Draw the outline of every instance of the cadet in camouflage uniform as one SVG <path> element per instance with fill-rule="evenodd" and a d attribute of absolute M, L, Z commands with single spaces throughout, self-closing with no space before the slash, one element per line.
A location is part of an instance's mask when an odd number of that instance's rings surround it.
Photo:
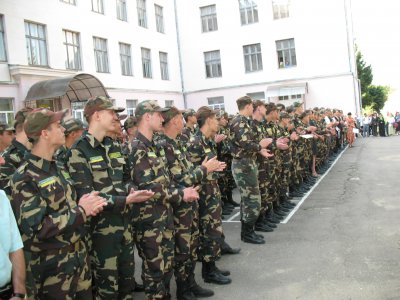
<path fill-rule="evenodd" d="M 66 167 L 67 167 L 67 162 L 68 158 L 67 153 L 68 151 L 79 137 L 83 134 L 84 129 L 84 125 L 82 121 L 78 119 L 72 118 L 70 118 L 66 120 L 63 120 L 61 124 L 65 129 L 64 133 L 65 135 L 65 144 L 63 145 L 56 151 L 55 156 L 55 160 L 59 163 L 60 163 Z"/>
<path fill-rule="evenodd" d="M 104 97 L 95 97 L 88 100 L 84 109 L 84 113 L 89 125 L 88 130 L 75 143 L 70 150 L 68 165 L 78 196 L 90 193 L 95 190 L 100 192 L 103 197 L 107 199 L 107 206 L 102 213 L 91 219 L 88 240 L 94 277 L 94 290 L 96 299 L 133 299 L 133 291 L 135 287 L 134 274 L 134 247 L 132 234 L 131 213 L 131 208 L 129 204 L 147 200 L 153 193 L 146 191 L 131 191 L 127 193 L 125 182 L 129 177 L 129 172 L 119 146 L 110 138 L 106 136 L 107 132 L 115 131 L 120 122 L 116 113 L 125 110 L 122 108 L 114 107 L 111 101 Z"/>
<path fill-rule="evenodd" d="M 218 182 L 219 174 L 215 172 L 208 174 L 202 181 L 200 192 L 199 209 L 199 227 L 200 231 L 199 260 L 203 262 L 202 274 L 205 281 L 218 284 L 227 284 L 231 283 L 230 275 L 230 271 L 222 271 L 217 268 L 215 262 L 220 256 L 221 252 L 220 247 L 222 235 L 221 204 L 221 197 Z M 199 130 L 195 136 L 189 143 L 187 150 L 191 161 L 196 166 L 200 166 L 205 159 L 211 159 L 217 156 L 217 150 L 213 139 L 218 130 L 218 121 L 216 117 L 216 112 L 208 107 L 204 106 L 197 111 L 196 117 L 199 126 Z"/>
<path fill-rule="evenodd" d="M 240 98 L 236 101 L 239 109 L 239 114 L 233 118 L 230 126 L 232 154 L 233 157 L 232 166 L 233 175 L 241 196 L 241 219 L 242 223 L 241 236 L 242 241 L 255 244 L 264 244 L 265 242 L 262 235 L 255 234 L 254 227 L 260 213 L 261 204 L 261 200 L 258 177 L 258 168 L 256 160 L 257 153 L 265 157 L 270 157 L 271 155 L 266 148 L 271 144 L 271 139 L 263 139 L 260 141 L 257 140 L 252 129 L 252 123 L 253 105 L 252 100 L 248 95 Z"/>
<path fill-rule="evenodd" d="M 213 291 L 201 288 L 196 282 L 194 276 L 194 270 L 197 259 L 197 252 L 199 232 L 198 224 L 199 220 L 198 209 L 198 202 L 187 203 L 183 202 L 179 205 L 172 203 L 174 216 L 175 236 L 175 276 L 177 283 L 177 299 L 196 299 L 193 297 L 208 297 L 214 295 Z M 168 168 L 172 177 L 172 181 L 180 186 L 189 187 L 201 184 L 202 180 L 210 173 L 223 168 L 224 164 L 218 161 L 215 157 L 209 160 L 206 158 L 201 165 L 194 167 L 184 146 L 177 139 L 183 128 L 183 119 L 181 111 L 174 107 L 170 107 L 168 111 L 162 113 L 164 134 L 160 136 L 158 143 L 164 150 Z"/>
<path fill-rule="evenodd" d="M 157 101 L 148 100 L 138 104 L 135 111 L 135 115 L 138 121 L 138 133 L 132 144 L 132 151 L 129 155 L 129 162 L 131 173 L 131 184 L 139 188 L 154 191 L 154 196 L 146 202 L 135 205 L 133 211 L 133 221 L 139 255 L 143 260 L 143 269 L 146 299 L 164 299 L 170 297 L 169 288 L 173 270 L 174 240 L 174 223 L 171 202 L 179 206 L 183 202 L 188 202 L 199 199 L 197 191 L 191 187 L 185 188 L 176 186 L 171 181 L 163 147 L 155 145 L 153 138 L 154 133 L 161 130 L 163 118 L 160 113 L 168 109 L 158 107 Z"/>
<path fill-rule="evenodd" d="M 8 197 L 10 198 L 11 194 L 11 190 L 9 184 L 10 179 L 18 167 L 22 164 L 24 155 L 25 153 L 31 146 L 25 133 L 24 128 L 24 123 L 26 116 L 28 112 L 33 110 L 30 108 L 24 108 L 16 113 L 15 118 L 14 126 L 16 133 L 16 135 L 11 144 L 5 151 L 2 155 L 6 163 L 0 166 L 0 189 L 4 190 Z"/>
<path fill-rule="evenodd" d="M 137 121 L 136 117 L 132 116 L 130 116 L 125 120 L 124 125 L 124 129 L 127 135 L 127 137 L 125 141 L 122 145 L 122 149 L 123 153 L 127 156 L 132 150 L 131 148 L 131 144 L 134 138 L 136 137 L 137 133 Z"/>
<path fill-rule="evenodd" d="M 106 204 L 105 200 L 96 193 L 85 195 L 78 199 L 67 170 L 57 165 L 52 159 L 55 150 L 65 142 L 64 129 L 59 123 L 65 111 L 55 113 L 46 109 L 37 109 L 29 114 L 25 123 L 25 131 L 33 144 L 32 152 L 26 152 L 25 161 L 18 169 L 11 180 L 12 194 L 12 204 L 24 244 L 24 251 L 30 253 L 28 265 L 31 270 L 36 288 L 36 294 L 30 295 L 32 299 L 92 299 L 91 276 L 86 246 L 83 240 L 85 223 L 89 215 L 93 216 L 100 212 Z"/>
<path fill-rule="evenodd" d="M 183 114 L 184 119 L 186 123 L 184 129 L 183 128 L 181 135 L 180 133 L 179 139 L 184 145 L 188 143 L 189 142 L 191 138 L 193 138 L 196 133 L 197 129 L 196 127 L 197 125 L 196 111 L 193 109 L 187 109 Z"/>
<path fill-rule="evenodd" d="M 0 123 L 0 155 L 2 155 L 4 153 L 5 149 L 9 147 L 10 146 L 13 139 L 14 139 L 15 131 L 14 127 L 11 126 L 7 124 L 2 123 L 1 125 Z"/>

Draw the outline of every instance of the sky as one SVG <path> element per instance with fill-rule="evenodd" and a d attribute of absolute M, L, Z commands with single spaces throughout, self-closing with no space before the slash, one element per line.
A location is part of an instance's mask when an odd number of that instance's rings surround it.
<path fill-rule="evenodd" d="M 393 88 L 386 106 L 383 111 L 400 111 L 400 35 L 400 1 L 396 0 L 351 0 L 352 7 L 353 29 L 356 44 L 363 55 L 365 61 L 372 66 L 373 74 L 373 85 L 387 85 Z"/>

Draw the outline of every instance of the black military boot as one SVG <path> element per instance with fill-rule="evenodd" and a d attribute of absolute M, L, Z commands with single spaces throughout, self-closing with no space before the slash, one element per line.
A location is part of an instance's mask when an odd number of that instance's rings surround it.
<path fill-rule="evenodd" d="M 179 300 L 196 300 L 196 298 L 194 294 L 192 292 L 188 284 L 187 285 L 185 281 L 178 280 L 177 278 L 176 282 L 177 288 L 176 292 L 177 298 Z"/>
<path fill-rule="evenodd" d="M 265 240 L 264 240 L 257 235 L 254 230 L 254 224 L 253 224 L 242 222 L 241 240 L 244 242 L 248 243 L 257 244 L 264 244 L 265 242 Z"/>
<path fill-rule="evenodd" d="M 221 285 L 227 284 L 231 284 L 231 279 L 228 277 L 221 274 L 218 270 L 215 265 L 215 262 L 203 262 L 202 268 L 203 267 L 202 273 L 204 281 L 208 283 L 213 283 Z"/>
<path fill-rule="evenodd" d="M 239 248 L 232 248 L 224 239 L 221 243 L 220 248 L 221 246 L 221 255 L 232 254 L 240 254 L 238 253 L 242 250 Z"/>
<path fill-rule="evenodd" d="M 187 281 L 187 284 L 190 290 L 196 298 L 203 298 L 210 297 L 214 295 L 214 293 L 212 290 L 203 288 L 199 285 L 197 283 L 195 280 L 194 270 L 195 268 L 195 262 L 194 262 L 191 267 L 191 271 L 190 269 L 189 274 Z"/>
<path fill-rule="evenodd" d="M 273 230 L 273 228 L 269 226 L 269 225 L 264 222 L 264 217 L 260 215 L 255 225 L 255 231 L 268 232 L 272 232 Z"/>

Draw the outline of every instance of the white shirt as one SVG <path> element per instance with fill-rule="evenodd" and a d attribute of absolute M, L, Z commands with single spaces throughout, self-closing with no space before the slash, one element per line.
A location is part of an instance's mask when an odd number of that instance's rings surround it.
<path fill-rule="evenodd" d="M 12 209 L 10 203 L 10 201 L 7 197 L 4 191 L 0 190 L 0 288 L 11 282 L 11 277 L 12 265 L 9 258 L 9 254 L 23 248 L 23 244 Z"/>
<path fill-rule="evenodd" d="M 367 116 L 363 118 L 363 124 L 368 125 L 369 125 L 371 121 L 370 117 Z"/>

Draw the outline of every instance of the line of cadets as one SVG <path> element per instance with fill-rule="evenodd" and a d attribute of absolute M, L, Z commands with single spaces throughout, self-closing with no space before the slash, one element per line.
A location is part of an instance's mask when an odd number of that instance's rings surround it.
<path fill-rule="evenodd" d="M 271 232 L 294 205 L 289 199 L 302 195 L 314 182 L 318 171 L 324 172 L 341 146 L 337 127 L 341 122 L 341 112 L 319 109 L 304 112 L 299 102 L 288 108 L 256 101 L 247 96 L 237 100 L 239 114 L 230 119 L 226 113 L 205 107 L 183 112 L 174 107 L 162 108 L 154 101 L 144 101 L 138 104 L 134 116 L 125 121 L 126 141 L 122 143 L 121 114 L 124 108 L 114 107 L 109 99 L 98 97 L 90 98 L 83 110 L 89 126 L 85 132 L 82 123 L 74 119 L 62 121 L 66 111 L 54 113 L 45 109 L 23 109 L 16 114 L 15 123 L 16 137 L 3 154 L 5 162 L 0 168 L 0 184 L 10 198 L 23 240 L 27 269 L 27 291 L 30 299 L 133 299 L 133 292 L 141 289 L 134 279 L 134 244 L 143 261 L 142 276 L 146 299 L 170 299 L 170 279 L 175 275 L 178 299 L 193 299 L 212 296 L 213 292 L 198 285 L 194 276 L 196 261 L 202 261 L 202 276 L 205 282 L 220 284 L 231 284 L 230 271 L 220 269 L 215 265 L 222 253 L 237 254 L 240 250 L 231 247 L 226 243 L 221 219 L 239 205 L 233 200 L 232 189 L 237 186 L 241 196 L 240 208 L 242 225 L 241 238 L 245 243 L 264 244 L 264 237 L 254 231 Z"/>

